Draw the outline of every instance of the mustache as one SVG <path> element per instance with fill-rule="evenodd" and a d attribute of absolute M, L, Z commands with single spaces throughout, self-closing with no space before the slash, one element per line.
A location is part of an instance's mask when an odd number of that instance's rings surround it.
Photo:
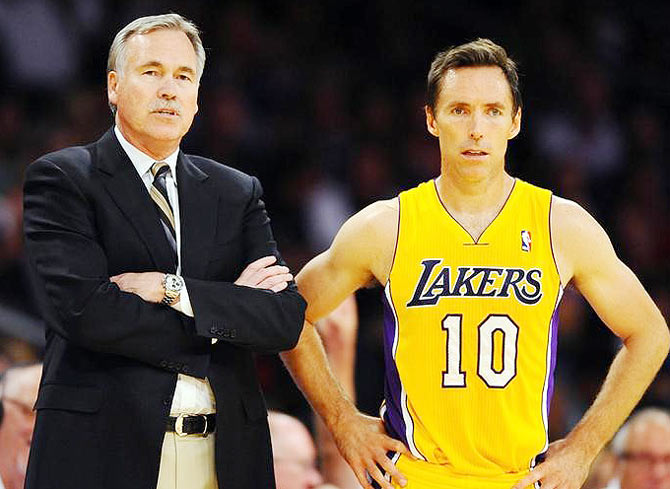
<path fill-rule="evenodd" d="M 177 114 L 181 114 L 181 106 L 178 102 L 174 101 L 171 102 L 165 101 L 161 102 L 157 102 L 153 103 L 150 107 L 151 112 L 162 110 L 170 110 L 176 112 Z"/>

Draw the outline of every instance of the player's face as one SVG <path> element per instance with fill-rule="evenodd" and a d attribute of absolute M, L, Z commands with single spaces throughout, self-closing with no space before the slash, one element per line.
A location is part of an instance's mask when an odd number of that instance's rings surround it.
<path fill-rule="evenodd" d="M 517 135 L 520 129 L 521 112 L 513 113 L 513 102 L 511 90 L 502 70 L 496 66 L 481 66 L 450 69 L 444 74 L 434 112 L 426 107 L 427 130 L 439 139 L 442 171 L 452 175 L 457 175 L 468 180 L 480 180 L 503 170 L 508 141 Z"/>
<path fill-rule="evenodd" d="M 196 77 L 197 56 L 194 49 L 186 34 L 177 30 L 160 29 L 146 34 L 132 36 L 126 43 L 126 57 L 119 60 L 123 64 L 121 72 L 109 72 L 108 77 L 108 95 L 110 102 L 117 106 L 116 123 L 124 136 L 135 146 L 153 156 L 166 156 L 177 148 L 180 141 L 189 129 L 197 111 L 198 81 Z"/>
<path fill-rule="evenodd" d="M 648 425 L 639 430 L 631 430 L 626 449 L 626 458 L 620 461 L 621 465 L 620 480 L 622 489 L 670 489 L 670 428 L 652 425 Z"/>

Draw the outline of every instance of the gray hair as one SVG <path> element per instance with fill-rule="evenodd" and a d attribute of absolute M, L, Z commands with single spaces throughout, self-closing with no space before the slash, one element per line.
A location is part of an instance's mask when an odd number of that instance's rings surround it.
<path fill-rule="evenodd" d="M 196 76 L 198 83 L 204 70 L 206 55 L 200 36 L 199 30 L 193 22 L 175 13 L 141 17 L 131 22 L 117 33 L 110 47 L 107 65 L 107 72 L 114 71 L 120 73 L 125 63 L 127 41 L 133 36 L 147 34 L 154 31 L 164 29 L 182 31 L 189 39 L 196 53 Z M 110 105 L 113 115 L 116 111 L 116 106 Z"/>
<path fill-rule="evenodd" d="M 630 431 L 635 427 L 644 423 L 670 427 L 670 413 L 665 410 L 657 408 L 646 408 L 632 415 L 628 420 L 621 428 L 612 440 L 611 447 L 612 452 L 616 455 L 621 455 L 625 453 Z"/>

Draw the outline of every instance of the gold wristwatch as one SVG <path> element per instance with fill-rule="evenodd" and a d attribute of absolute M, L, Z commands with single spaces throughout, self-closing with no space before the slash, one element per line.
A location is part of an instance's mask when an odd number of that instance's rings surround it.
<path fill-rule="evenodd" d="M 184 286 L 184 282 L 183 278 L 177 275 L 173 274 L 165 274 L 162 284 L 164 289 L 164 295 L 161 304 L 169 306 L 177 302 L 180 296 L 181 291 Z"/>

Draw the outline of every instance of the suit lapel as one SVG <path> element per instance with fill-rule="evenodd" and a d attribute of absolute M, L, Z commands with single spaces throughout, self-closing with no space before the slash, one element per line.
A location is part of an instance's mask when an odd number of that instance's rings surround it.
<path fill-rule="evenodd" d="M 208 175 L 198 168 L 185 154 L 180 151 L 177 163 L 177 181 L 180 205 L 181 245 L 182 272 L 189 277 L 200 278 L 205 277 L 209 251 L 216 229 L 216 221 L 218 205 L 218 196 L 211 187 L 211 182 Z"/>
<path fill-rule="evenodd" d="M 172 252 L 153 202 L 135 168 L 118 142 L 111 128 L 96 144 L 96 165 L 103 175 L 102 181 L 114 202 L 129 221 L 130 225 L 141 238 L 153 260 L 156 270 L 175 272 L 175 267 L 172 257 Z"/>

